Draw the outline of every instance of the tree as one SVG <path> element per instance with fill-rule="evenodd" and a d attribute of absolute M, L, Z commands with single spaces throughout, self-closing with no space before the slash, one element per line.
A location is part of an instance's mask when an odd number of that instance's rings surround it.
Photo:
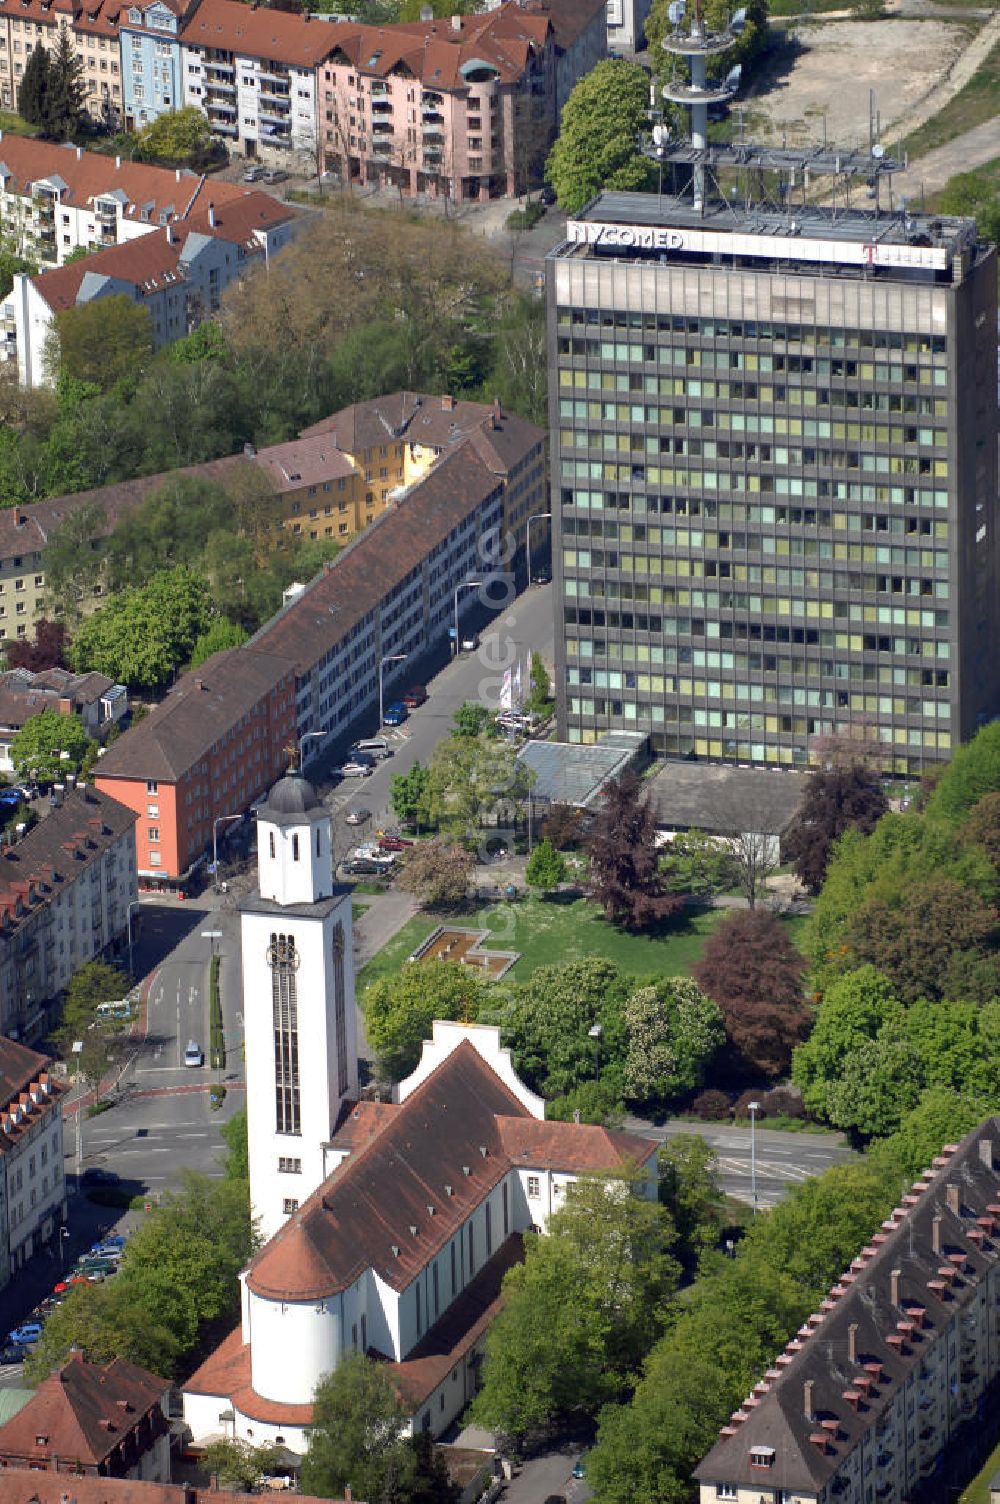
<path fill-rule="evenodd" d="M 1000 722 L 990 722 L 982 728 L 971 741 L 959 747 L 938 779 L 926 809 L 927 816 L 954 824 L 961 823 L 980 799 L 987 794 L 1000 792 Z"/>
<path fill-rule="evenodd" d="M 216 652 L 241 646 L 247 639 L 248 635 L 244 628 L 229 621 L 224 617 L 215 617 L 204 632 L 199 635 L 195 642 L 191 654 L 190 669 L 197 668 Z"/>
<path fill-rule="evenodd" d="M 81 1037 L 97 1019 L 97 1008 L 102 1003 L 120 1000 L 127 994 L 134 980 L 121 969 L 100 961 L 93 961 L 79 968 L 69 980 L 64 993 L 58 1029 L 60 1035 L 70 1042 Z"/>
<path fill-rule="evenodd" d="M 540 716 L 548 714 L 552 707 L 552 692 L 551 679 L 540 654 L 532 651 L 530 663 L 530 691 L 527 703 L 528 712 Z"/>
<path fill-rule="evenodd" d="M 887 1135 L 896 1129 L 902 1117 L 916 1105 L 925 1082 L 923 1064 L 917 1050 L 905 1039 L 897 1039 L 882 1031 L 877 1038 L 862 1045 L 845 1060 L 843 1069 L 838 1079 L 829 1083 L 826 1094 L 826 1117 L 833 1126 L 852 1131 L 865 1138 Z"/>
<path fill-rule="evenodd" d="M 476 701 L 467 701 L 462 704 L 454 714 L 451 736 L 461 738 L 476 738 L 486 735 L 496 735 L 495 714 L 486 705 Z"/>
<path fill-rule="evenodd" d="M 820 890 L 835 843 L 847 828 L 854 828 L 868 835 L 888 809 L 888 803 L 878 781 L 862 765 L 856 764 L 850 767 L 815 772 L 810 778 L 804 800 L 784 841 L 784 858 L 793 862 L 800 881 L 813 895 Z"/>
<path fill-rule="evenodd" d="M 922 1092 L 918 1102 L 903 1118 L 893 1133 L 872 1147 L 868 1157 L 878 1163 L 883 1163 L 906 1179 L 913 1179 L 929 1166 L 946 1143 L 957 1142 L 995 1112 L 995 1100 L 986 1097 L 958 1096 L 952 1088 L 930 1087 Z"/>
<path fill-rule="evenodd" d="M 1000 873 L 1000 792 L 983 795 L 972 807 L 961 828 L 962 839 L 967 843 L 979 846 L 986 854 L 996 870 Z M 8 661 L 10 661 L 10 649 L 8 649 Z"/>
<path fill-rule="evenodd" d="M 189 659 L 196 641 L 209 625 L 211 606 L 208 590 L 203 581 L 184 567 L 159 571 L 144 586 L 124 589 L 111 602 L 85 620 L 73 640 L 70 656 L 73 667 L 80 672 L 95 670 L 132 687 L 151 689 L 165 684 L 178 667 Z"/>
<path fill-rule="evenodd" d="M 870 963 L 886 974 L 903 1002 L 913 1002 L 917 997 L 938 998 L 948 995 L 955 966 L 971 956 L 980 956 L 993 944 L 998 920 L 997 911 L 953 878 L 943 877 L 912 883 L 907 890 L 885 898 L 872 894 L 850 919 L 845 940 L 858 964 Z"/>
<path fill-rule="evenodd" d="M 488 389 L 499 397 L 505 410 L 515 413 L 539 426 L 546 426 L 548 419 L 547 375 L 545 345 L 544 305 L 541 300 L 512 290 L 507 298 L 496 331 Z"/>
<path fill-rule="evenodd" d="M 668 1215 L 656 1204 L 631 1193 L 628 1176 L 583 1179 L 570 1189 L 565 1204 L 550 1218 L 548 1236 L 527 1235 L 525 1261 L 508 1272 L 503 1283 L 504 1306 L 487 1335 L 482 1388 L 472 1407 L 478 1421 L 515 1438 L 544 1433 L 574 1415 L 595 1416 L 601 1405 L 620 1396 L 665 1319 L 666 1303 L 676 1286 L 678 1267 L 671 1252 L 675 1237 Z"/>
<path fill-rule="evenodd" d="M 727 839 L 736 877 L 736 883 L 751 910 L 755 909 L 758 900 L 765 892 L 767 883 L 780 864 L 779 843 L 776 834 L 765 830 L 739 830 Z"/>
<path fill-rule="evenodd" d="M 77 135 L 86 112 L 86 90 L 83 61 L 77 56 L 69 26 L 62 22 L 59 27 L 57 39 L 49 64 L 48 85 L 43 126 L 44 134 L 55 140 L 68 141 Z"/>
<path fill-rule="evenodd" d="M 851 1055 L 876 1038 L 885 1027 L 891 1033 L 901 1029 L 903 1010 L 887 979 L 870 965 L 840 978 L 830 987 L 821 1004 L 808 1039 L 795 1049 L 791 1078 L 802 1091 L 804 1103 L 809 1112 L 827 1118 L 828 1092 L 831 1081 L 839 1079 L 844 1063 Z"/>
<path fill-rule="evenodd" d="M 739 874 L 736 862 L 728 842 L 693 829 L 677 833 L 664 849 L 662 868 L 672 889 L 698 897 L 704 897 L 729 890 L 737 886 Z"/>
<path fill-rule="evenodd" d="M 565 880 L 567 868 L 565 859 L 546 837 L 535 847 L 528 860 L 525 871 L 526 880 L 529 886 L 537 888 L 546 893 L 558 887 Z"/>
<path fill-rule="evenodd" d="M 78 618 L 84 598 L 92 592 L 101 575 L 101 557 L 108 526 L 106 512 L 97 502 L 89 501 L 76 508 L 69 509 L 50 535 L 45 553 L 45 583 L 47 608 L 72 624 Z"/>
<path fill-rule="evenodd" d="M 395 814 L 405 826 L 419 828 L 426 818 L 426 807 L 429 772 L 416 760 L 405 774 L 392 775 L 390 787 L 390 803 Z"/>
<path fill-rule="evenodd" d="M 203 162 L 211 146 L 211 130 L 208 120 L 201 110 L 192 105 L 180 109 L 162 113 L 136 132 L 136 159 L 144 161 L 167 161 L 172 163 Z"/>
<path fill-rule="evenodd" d="M 38 672 L 47 668 L 64 666 L 67 640 L 66 627 L 61 623 L 42 618 L 36 623 L 34 641 L 16 639 L 8 643 L 5 649 L 8 669 L 21 668 L 34 672 Z"/>
<path fill-rule="evenodd" d="M 227 1179 L 241 1181 L 249 1181 L 248 1134 L 248 1114 L 245 1106 L 221 1126 L 221 1135 L 227 1147 L 227 1153 L 225 1161 L 225 1174 Z"/>
<path fill-rule="evenodd" d="M 563 109 L 559 135 L 546 163 L 546 177 L 555 190 L 561 209 L 574 214 L 601 189 L 643 190 L 652 184 L 652 164 L 639 153 L 637 143 L 640 130 L 648 125 L 649 91 L 648 76 L 639 65 L 621 60 L 602 61 L 576 83 Z"/>
<path fill-rule="evenodd" d="M 360 998 L 369 1041 L 378 1056 L 380 1071 L 385 1078 L 398 1081 L 409 1075 L 419 1062 L 423 1041 L 430 1038 L 434 1019 L 475 1021 L 483 1006 L 487 986 L 473 969 L 458 962 L 429 959 L 409 963 L 397 974 L 379 978 L 367 987 Z"/>
<path fill-rule="evenodd" d="M 701 1083 L 707 1065 L 725 1038 L 722 1013 L 716 1003 L 707 998 L 690 978 L 680 977 L 660 980 L 633 993 L 625 1005 L 625 1020 L 628 1032 L 628 1045 L 624 1063 L 624 1092 L 626 1099 L 635 1104 L 662 1106 L 694 1091 Z"/>
<path fill-rule="evenodd" d="M 443 828 L 456 839 L 478 840 L 487 818 L 504 825 L 518 823 L 534 775 L 518 758 L 514 747 L 489 735 L 457 735 L 441 740 L 435 747 L 429 767 L 427 801 L 429 822 Z"/>
<path fill-rule="evenodd" d="M 18 113 L 29 123 L 44 129 L 48 119 L 50 80 L 50 63 L 48 49 L 39 41 L 32 51 L 25 66 L 25 70 L 18 87 L 17 102 Z"/>
<path fill-rule="evenodd" d="M 465 903 L 476 859 L 465 847 L 434 839 L 421 842 L 408 850 L 403 857 L 397 885 L 404 890 L 416 894 L 429 908 L 443 910 L 458 908 Z"/>
<path fill-rule="evenodd" d="M 512 1049 L 516 1071 L 535 1089 L 550 1097 L 567 1093 L 599 1076 L 620 1095 L 622 1063 L 627 1043 L 624 1005 L 631 989 L 631 979 L 624 976 L 612 962 L 599 958 L 538 967 L 524 983 L 514 985 L 492 1010 L 490 1020 L 501 1024 L 504 1043 Z M 599 1040 L 590 1033 L 596 1024 L 602 1029 Z"/>
<path fill-rule="evenodd" d="M 133 378 L 142 370 L 152 352 L 152 323 L 149 310 L 123 294 L 111 294 L 57 312 L 45 359 L 50 369 L 61 378 L 91 383 L 101 391 L 107 391 L 123 378 Z"/>
<path fill-rule="evenodd" d="M 739 1067 L 755 1076 L 778 1077 L 787 1072 L 793 1047 L 806 1032 L 807 1016 L 802 990 L 805 961 L 790 940 L 780 920 L 766 910 L 751 909 L 733 911 L 711 932 L 701 958 L 691 970 L 700 987 L 722 1008 L 727 1038 Z"/>
<path fill-rule="evenodd" d="M 220 1487 L 247 1493 L 256 1491 L 262 1477 L 279 1469 L 284 1449 L 272 1444 L 266 1443 L 257 1446 L 238 1438 L 225 1438 L 208 1443 L 202 1451 L 200 1462 L 202 1468 L 215 1479 Z"/>
<path fill-rule="evenodd" d="M 401 1430 L 406 1415 L 386 1369 L 358 1351 L 345 1351 L 336 1369 L 319 1383 L 313 1399 L 313 1420 L 308 1450 L 302 1462 L 300 1485 L 307 1494 L 328 1498 L 341 1497 L 349 1486 L 355 1498 L 374 1501 L 381 1498 L 389 1456 L 402 1446 Z"/>
<path fill-rule="evenodd" d="M 937 198 L 937 204 L 940 212 L 948 215 L 967 216 L 975 217 L 982 238 L 995 241 L 1000 238 L 1000 197 L 997 192 L 996 184 L 987 172 L 981 170 L 955 174 L 948 182 Z"/>
<path fill-rule="evenodd" d="M 564 850 L 574 845 L 579 837 L 583 821 L 581 811 L 572 805 L 557 802 L 549 805 L 541 827 L 542 836 L 550 842 L 556 850 Z"/>
<path fill-rule="evenodd" d="M 641 798 L 639 780 L 629 771 L 620 779 L 611 779 L 604 790 L 604 801 L 587 844 L 591 876 L 591 893 L 609 921 L 633 931 L 647 929 L 676 913 L 683 905 L 682 898 L 665 890 L 660 871 L 654 818 L 647 802 Z"/>
<path fill-rule="evenodd" d="M 13 739 L 10 748 L 10 757 L 18 778 L 47 784 L 62 780 L 68 772 L 79 773 L 93 746 L 78 714 L 65 715 L 56 710 L 48 708 L 31 717 Z"/>
<path fill-rule="evenodd" d="M 688 1272 L 696 1267 L 702 1254 L 716 1244 L 723 1222 L 725 1203 L 717 1178 L 718 1163 L 715 1151 L 701 1135 L 680 1133 L 668 1138 L 659 1153 L 659 1199 L 670 1215 L 677 1237 L 675 1252 Z"/>

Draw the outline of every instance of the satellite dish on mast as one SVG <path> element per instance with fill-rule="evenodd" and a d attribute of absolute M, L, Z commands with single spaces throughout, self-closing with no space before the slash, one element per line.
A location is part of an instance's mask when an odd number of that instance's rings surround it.
<path fill-rule="evenodd" d="M 678 27 L 683 20 L 686 12 L 686 0 L 672 0 L 668 8 L 668 18 L 672 26 Z"/>
<path fill-rule="evenodd" d="M 877 143 L 871 147 L 871 156 L 877 161 L 881 160 L 885 155 L 885 147 L 881 144 Z"/>
<path fill-rule="evenodd" d="M 655 145 L 659 147 L 664 143 L 668 136 L 668 132 L 662 124 L 658 124 L 653 127 L 652 136 Z"/>
<path fill-rule="evenodd" d="M 747 11 L 745 7 L 742 7 L 735 12 L 730 22 L 729 29 L 734 35 L 740 35 L 745 27 L 747 16 Z"/>
<path fill-rule="evenodd" d="M 738 64 L 729 70 L 726 76 L 724 86 L 730 92 L 735 93 L 738 89 L 740 84 L 742 69 L 742 65 Z"/>

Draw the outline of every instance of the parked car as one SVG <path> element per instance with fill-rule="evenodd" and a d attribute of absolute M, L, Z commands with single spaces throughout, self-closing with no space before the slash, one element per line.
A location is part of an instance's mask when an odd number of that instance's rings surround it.
<path fill-rule="evenodd" d="M 465 652 L 473 652 L 479 647 L 479 639 L 477 634 L 467 634 L 460 639 L 460 651 Z"/>
<path fill-rule="evenodd" d="M 363 806 L 359 806 L 348 813 L 345 817 L 345 824 L 354 827 L 362 825 L 371 818 L 371 810 Z"/>
<path fill-rule="evenodd" d="M 545 183 L 542 187 L 539 197 L 541 203 L 547 207 L 554 205 L 558 199 L 555 191 L 551 184 Z"/>
<path fill-rule="evenodd" d="M 257 164 L 248 166 L 243 173 L 243 182 L 252 183 L 262 180 L 265 176 L 267 170 L 262 166 Z"/>
<path fill-rule="evenodd" d="M 580 1455 L 575 1464 L 572 1471 L 572 1477 L 575 1479 L 585 1479 L 586 1475 L 585 1465 L 586 1463 L 587 1453 L 585 1452 Z"/>
<path fill-rule="evenodd" d="M 184 1054 L 184 1063 L 185 1067 L 197 1068 L 203 1065 L 204 1061 L 204 1055 L 199 1043 L 191 1039 L 187 1045 Z"/>
<path fill-rule="evenodd" d="M 345 874 L 353 876 L 387 876 L 390 870 L 385 862 L 381 862 L 369 857 L 362 858 L 350 858 L 341 863 L 341 869 Z"/>
<path fill-rule="evenodd" d="M 380 851 L 388 853 L 396 853 L 401 852 L 415 845 L 413 841 L 394 835 L 382 835 L 378 841 L 378 847 Z"/>
<path fill-rule="evenodd" d="M 7 1364 L 17 1364 L 22 1363 L 27 1355 L 27 1349 L 23 1344 L 8 1343 L 0 1347 L 0 1363 Z"/>
<path fill-rule="evenodd" d="M 355 777 L 370 777 L 374 771 L 374 767 L 372 763 L 359 757 L 352 757 L 339 767 L 333 770 L 334 775 L 342 778 Z"/>
<path fill-rule="evenodd" d="M 117 1184 L 119 1180 L 118 1175 L 114 1172 L 95 1166 L 84 1171 L 81 1182 L 86 1185 L 107 1186 Z"/>
<path fill-rule="evenodd" d="M 408 717 L 408 711 L 404 702 L 399 701 L 391 703 L 385 710 L 383 716 L 383 723 L 388 726 L 401 726 Z"/>
<path fill-rule="evenodd" d="M 533 583 L 537 585 L 546 585 L 550 584 L 552 578 L 550 568 L 543 566 L 536 569 L 533 578 Z"/>
<path fill-rule="evenodd" d="M 126 1242 L 124 1235 L 108 1234 L 102 1241 L 102 1246 L 109 1248 L 116 1248 L 120 1250 L 124 1249 Z"/>
<path fill-rule="evenodd" d="M 53 1295 L 65 1295 L 75 1284 L 83 1284 L 90 1283 L 86 1275 L 78 1274 L 72 1274 L 65 1279 L 58 1282 L 53 1288 Z"/>
<path fill-rule="evenodd" d="M 267 169 L 263 175 L 263 181 L 268 184 L 272 184 L 285 181 L 289 176 L 287 172 L 281 169 Z"/>
<path fill-rule="evenodd" d="M 388 759 L 391 755 L 392 750 L 387 740 L 383 735 L 360 740 L 352 745 L 350 749 L 350 759 L 376 761 Z"/>
<path fill-rule="evenodd" d="M 23 1346 L 30 1346 L 39 1340 L 42 1334 L 43 1328 L 40 1322 L 28 1321 L 17 1327 L 8 1334 L 7 1341 L 11 1344 Z"/>
<path fill-rule="evenodd" d="M 427 701 L 428 697 L 427 691 L 425 687 L 421 685 L 415 685 L 406 691 L 403 697 L 403 704 L 409 709 L 417 708 L 422 705 Z"/>

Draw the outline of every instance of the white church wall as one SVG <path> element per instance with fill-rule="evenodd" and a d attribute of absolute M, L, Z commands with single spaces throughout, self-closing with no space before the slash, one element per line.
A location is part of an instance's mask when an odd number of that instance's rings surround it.
<path fill-rule="evenodd" d="M 463 1040 L 470 1042 L 502 1082 L 534 1118 L 545 1119 L 545 1100 L 532 1092 L 516 1074 L 510 1051 L 500 1047 L 500 1029 L 492 1026 L 435 1020 L 432 1027 L 432 1040 L 423 1042 L 422 1058 L 413 1073 L 398 1085 L 396 1100 L 401 1103 L 432 1073 Z"/>
<path fill-rule="evenodd" d="M 310 1403 L 319 1380 L 337 1367 L 341 1359 L 343 1340 L 340 1296 L 318 1301 L 298 1302 L 268 1300 L 251 1293 L 251 1375 L 253 1390 L 263 1398 L 291 1404 Z"/>

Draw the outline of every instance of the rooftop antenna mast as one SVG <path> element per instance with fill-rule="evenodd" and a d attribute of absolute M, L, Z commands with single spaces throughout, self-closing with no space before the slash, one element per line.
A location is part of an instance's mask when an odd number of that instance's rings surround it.
<path fill-rule="evenodd" d="M 708 153 L 708 111 L 711 104 L 728 102 L 738 91 L 742 65 L 733 67 L 722 81 L 710 81 L 707 76 L 707 60 L 731 50 L 745 25 L 747 11 L 740 9 L 732 18 L 727 28 L 714 33 L 707 28 L 701 10 L 701 0 L 695 0 L 690 25 L 684 28 L 688 0 L 672 0 L 667 12 L 672 29 L 664 38 L 661 46 L 671 56 L 686 60 L 690 76 L 685 79 L 672 79 L 662 88 L 662 98 L 683 106 L 690 111 L 690 139 L 694 154 L 693 171 L 693 199 L 696 212 L 705 213 L 706 158 Z"/>

